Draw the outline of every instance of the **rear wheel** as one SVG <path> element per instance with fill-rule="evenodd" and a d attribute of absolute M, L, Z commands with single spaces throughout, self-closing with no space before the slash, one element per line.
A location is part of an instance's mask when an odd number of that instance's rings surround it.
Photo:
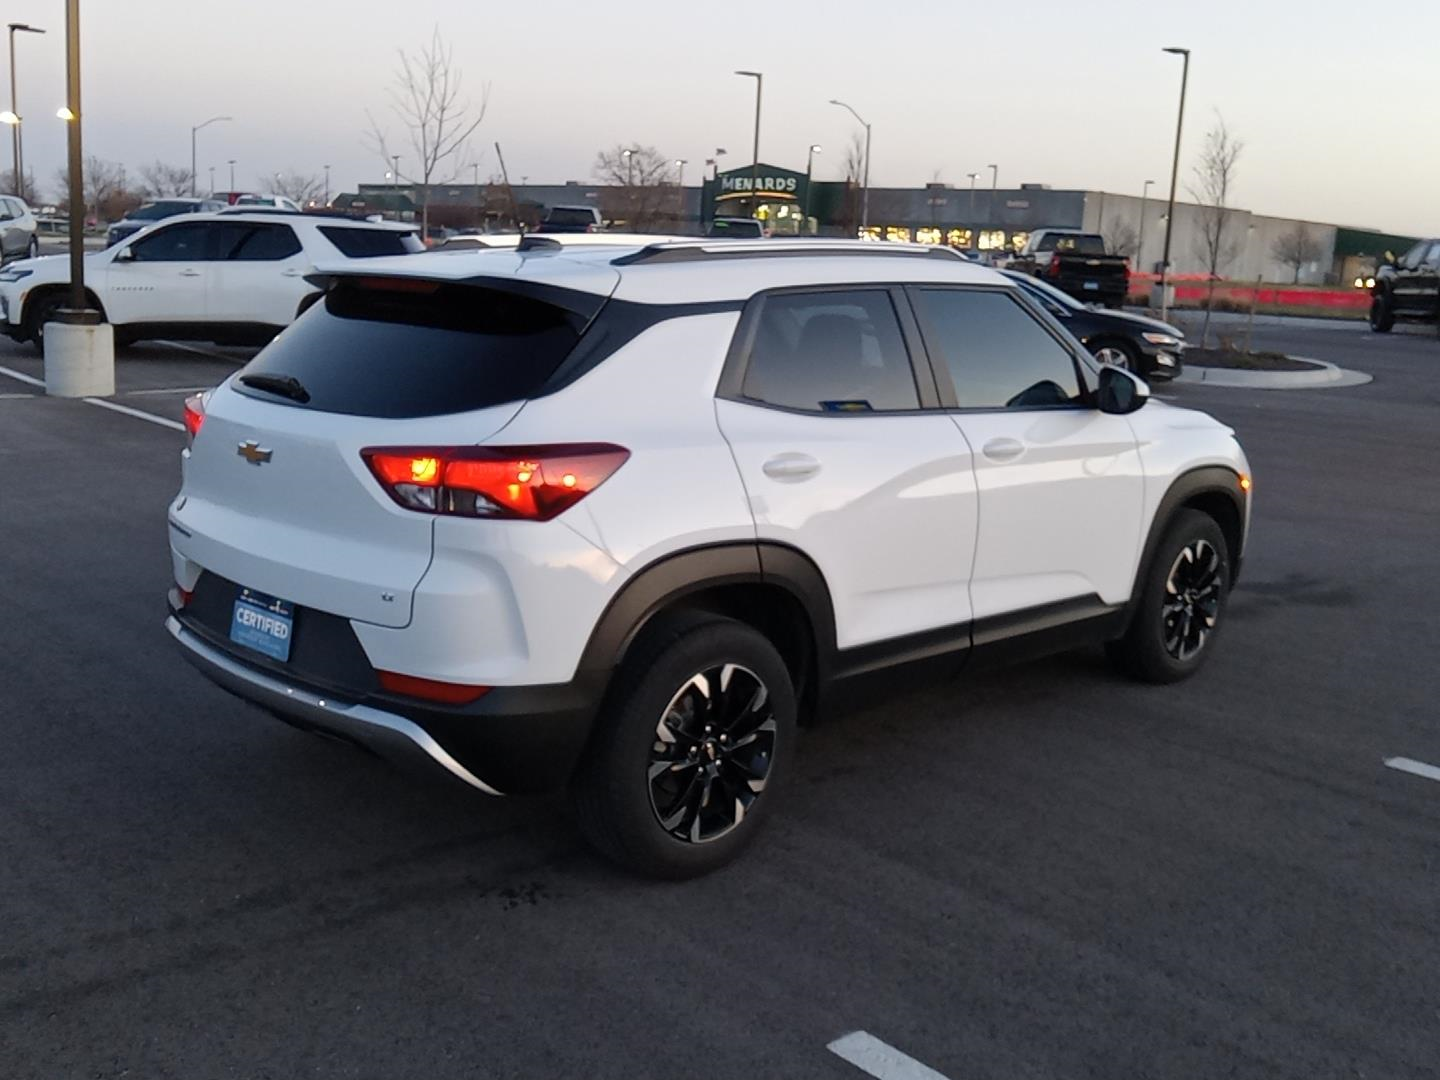
<path fill-rule="evenodd" d="M 25 324 L 27 337 L 43 355 L 44 351 L 44 327 L 46 323 L 53 321 L 57 311 L 65 305 L 65 297 L 63 293 L 56 292 L 42 295 L 32 300 L 27 311 Z"/>
<path fill-rule="evenodd" d="M 796 734 L 796 698 L 787 668 L 773 645 L 755 629 L 735 621 L 702 614 L 672 618 L 649 632 L 620 669 L 598 729 L 572 786 L 581 828 L 594 847 L 621 866 L 647 876 L 682 879 L 712 871 L 734 858 L 753 838 L 774 800 L 774 790 L 788 766 Z"/>
<path fill-rule="evenodd" d="M 1198 669 L 1208 655 L 1221 622 L 1230 584 L 1229 558 L 1224 534 L 1213 518 L 1199 511 L 1187 509 L 1178 514 L 1166 531 L 1141 582 L 1139 600 L 1126 636 L 1108 646 L 1110 657 L 1129 675 L 1147 683 L 1171 683 L 1188 677 Z"/>
<path fill-rule="evenodd" d="M 1394 311 L 1385 294 L 1381 293 L 1376 295 L 1372 300 L 1369 315 L 1369 325 L 1373 332 L 1384 333 L 1391 331 L 1395 321 Z"/>

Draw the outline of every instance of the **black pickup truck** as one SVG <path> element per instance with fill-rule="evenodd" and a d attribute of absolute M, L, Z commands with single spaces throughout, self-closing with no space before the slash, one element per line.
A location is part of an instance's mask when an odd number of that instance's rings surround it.
<path fill-rule="evenodd" d="M 1414 244 L 1404 255 L 1397 259 L 1387 252 L 1385 263 L 1364 284 L 1369 286 L 1372 296 L 1369 320 L 1372 330 L 1383 333 L 1391 330 L 1396 321 L 1440 322 L 1440 240 L 1424 239 Z"/>
<path fill-rule="evenodd" d="M 1104 240 L 1100 235 L 1067 230 L 1043 229 L 1034 232 L 1018 256 L 1008 264 L 1008 268 L 1041 278 L 1071 296 L 1084 302 L 1096 302 L 1108 307 L 1123 306 L 1129 287 L 1129 261 L 1126 256 L 1107 254 Z"/>

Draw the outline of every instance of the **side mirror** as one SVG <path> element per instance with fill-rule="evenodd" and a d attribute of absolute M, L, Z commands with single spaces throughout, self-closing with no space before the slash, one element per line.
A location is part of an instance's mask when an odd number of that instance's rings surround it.
<path fill-rule="evenodd" d="M 1104 413 L 1122 415 L 1135 412 L 1150 399 L 1150 386 L 1140 377 L 1127 369 L 1106 364 L 1101 366 L 1095 402 L 1098 409 Z"/>
<path fill-rule="evenodd" d="M 1384 251 L 1383 260 L 1386 265 L 1393 265 L 1396 260 L 1394 253 L 1389 250 Z"/>

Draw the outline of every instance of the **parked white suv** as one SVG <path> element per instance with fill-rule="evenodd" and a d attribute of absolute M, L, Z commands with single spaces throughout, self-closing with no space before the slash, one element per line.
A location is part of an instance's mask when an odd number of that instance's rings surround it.
<path fill-rule="evenodd" d="M 491 794 L 571 786 L 585 832 L 603 853 L 642 873 L 684 877 L 725 863 L 753 836 L 791 765 L 798 723 L 821 714 L 878 675 L 950 675 L 984 655 L 1025 655 L 1101 640 L 1134 676 L 1161 683 L 1191 675 L 1209 653 L 1242 558 L 1250 511 L 1248 464 L 1230 429 L 1202 414 L 1153 402 L 1137 375 L 1103 367 L 1004 277 L 933 248 L 818 241 L 704 242 L 442 254 L 333 268 L 325 298 L 220 388 L 188 403 L 182 486 L 168 513 L 174 575 L 167 626 L 187 658 L 220 685 L 294 723 L 425 764 Z"/>
<path fill-rule="evenodd" d="M 268 341 L 320 293 L 309 278 L 317 262 L 390 256 L 424 250 L 412 226 L 362 222 L 332 217 L 263 212 L 187 214 L 169 218 L 106 249 L 86 255 L 86 287 L 91 301 L 114 326 L 117 344 L 147 337 L 248 344 Z M 66 302 L 70 276 L 68 255 L 21 260 L 0 269 L 0 326 L 14 341 L 31 341 L 43 349 L 43 328 Z"/>

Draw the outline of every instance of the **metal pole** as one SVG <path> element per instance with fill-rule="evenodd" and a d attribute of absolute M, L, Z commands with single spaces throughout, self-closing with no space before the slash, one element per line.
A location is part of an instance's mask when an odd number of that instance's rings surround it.
<path fill-rule="evenodd" d="M 11 112 L 16 118 L 12 131 L 13 173 L 16 193 L 23 199 L 24 189 L 20 143 L 20 124 L 17 100 L 17 84 L 15 62 L 15 25 L 9 26 L 9 45 Z"/>
<path fill-rule="evenodd" d="M 750 215 L 754 216 L 758 208 L 758 176 L 760 129 L 763 82 L 763 74 L 755 71 L 737 70 L 735 74 L 745 77 L 753 77 L 756 81 L 756 95 L 752 158 L 752 172 L 749 205 Z"/>
<path fill-rule="evenodd" d="M 871 153 L 871 127 L 870 123 L 865 123 L 866 138 L 865 143 L 865 160 L 862 193 L 862 230 L 868 230 L 868 203 L 870 186 L 869 181 Z"/>
<path fill-rule="evenodd" d="M 229 159 L 227 163 L 229 167 L 229 188 L 232 195 L 235 190 L 235 169 L 236 159 Z"/>
<path fill-rule="evenodd" d="M 973 227 L 975 223 L 974 216 L 974 201 L 976 180 L 979 174 L 973 172 L 966 175 L 970 178 L 969 209 L 968 214 L 971 226 Z"/>
<path fill-rule="evenodd" d="M 801 225 L 802 235 L 808 233 L 809 209 L 814 154 L 822 148 L 817 144 L 811 144 L 808 149 L 805 189 L 804 199 L 801 206 Z"/>
<path fill-rule="evenodd" d="M 87 308 L 84 281 L 84 228 L 85 210 L 82 161 L 82 129 L 83 114 L 81 101 L 79 0 L 66 0 L 67 71 L 67 106 L 73 116 L 68 125 L 68 142 L 70 274 L 69 305 L 72 312 L 79 313 Z"/>
<path fill-rule="evenodd" d="M 192 126 L 192 140 L 191 183 L 191 197 L 197 196 L 196 173 L 197 167 L 196 140 L 198 127 Z"/>
<path fill-rule="evenodd" d="M 327 164 L 324 167 L 325 178 L 324 195 L 324 200 L 323 205 L 328 207 L 330 202 L 330 178 L 331 166 Z"/>
<path fill-rule="evenodd" d="M 1170 262 L 1171 243 L 1175 211 L 1175 202 L 1185 100 L 1188 81 L 1189 48 L 1167 47 L 1163 51 L 1183 56 L 1182 77 L 1172 167 L 1160 285 L 1161 289 L 1161 321 L 1168 318 L 1168 285 Z"/>
<path fill-rule="evenodd" d="M 992 184 L 990 196 L 990 205 L 988 215 L 991 225 L 994 226 L 998 220 L 995 213 L 995 206 L 998 182 L 998 164 L 991 164 L 987 166 L 992 172 Z"/>
<path fill-rule="evenodd" d="M 208 167 L 210 193 L 213 194 L 215 189 L 214 180 L 215 167 L 213 166 Z"/>

